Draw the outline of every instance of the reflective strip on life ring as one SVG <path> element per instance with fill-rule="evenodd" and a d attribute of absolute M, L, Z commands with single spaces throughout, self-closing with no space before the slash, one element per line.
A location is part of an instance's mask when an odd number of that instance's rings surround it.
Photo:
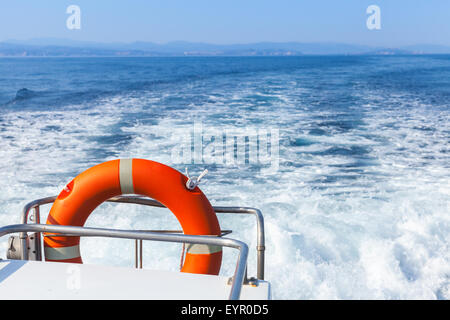
<path fill-rule="evenodd" d="M 119 165 L 119 178 L 120 186 L 122 194 L 133 194 L 134 192 L 133 182 L 132 169 L 132 159 L 121 159 Z"/>
<path fill-rule="evenodd" d="M 199 244 L 188 244 L 186 251 L 187 253 L 192 254 L 210 254 L 222 251 L 222 249 L 220 246 L 216 246 Z"/>
<path fill-rule="evenodd" d="M 47 260 L 54 261 L 72 259 L 78 258 L 80 256 L 79 245 L 74 245 L 76 246 L 62 247 L 51 247 L 45 246 L 44 249 L 45 256 Z"/>
<path fill-rule="evenodd" d="M 185 185 L 188 178 L 176 170 L 160 163 L 142 159 L 124 159 L 109 161 L 95 166 L 83 172 L 74 179 L 62 190 L 51 209 L 46 224 L 79 226 L 83 226 L 92 211 L 102 203 L 110 198 L 124 194 L 134 194 L 143 195 L 155 199 L 171 210 L 181 224 L 184 234 L 220 236 L 221 231 L 215 212 L 207 198 L 198 187 L 192 190 L 188 190 Z M 181 271 L 190 273 L 219 274 L 222 257 L 222 247 L 194 244 L 187 247 L 185 261 Z M 44 240 L 45 257 L 47 261 L 68 262 L 82 263 L 79 247 L 80 237 L 46 236 Z"/>

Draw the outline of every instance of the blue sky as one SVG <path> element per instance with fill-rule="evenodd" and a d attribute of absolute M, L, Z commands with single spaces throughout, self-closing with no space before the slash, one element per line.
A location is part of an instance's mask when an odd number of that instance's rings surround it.
<path fill-rule="evenodd" d="M 121 1 L 101 0 L 15 0 L 0 2 L 0 41 L 11 39 L 23 40 L 33 38 L 66 38 L 78 40 L 113 42 L 151 41 L 160 43 L 179 40 L 223 44 L 269 41 L 278 42 L 294 41 L 303 42 L 339 42 L 379 46 L 399 46 L 413 44 L 433 44 L 450 45 L 450 0 L 309 0 L 126 0 Z M 368 30 L 366 26 L 366 8 L 373 3 L 381 8 L 381 30 Z M 81 7 L 81 30 L 67 30 L 66 25 L 67 15 L 66 8 L 73 4 Z"/>

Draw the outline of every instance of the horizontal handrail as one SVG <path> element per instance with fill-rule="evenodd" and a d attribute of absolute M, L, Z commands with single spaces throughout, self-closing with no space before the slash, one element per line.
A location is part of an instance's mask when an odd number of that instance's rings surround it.
<path fill-rule="evenodd" d="M 174 234 L 172 233 L 179 234 L 183 234 L 183 231 L 181 230 L 164 230 L 157 229 L 153 230 L 134 230 L 132 231 L 145 232 L 163 233 Z M 232 233 L 232 230 L 221 230 L 221 237 Z M 62 235 L 58 234 L 54 234 L 48 233 L 42 236 L 47 237 L 59 237 Z M 78 237 L 78 235 L 74 234 L 64 234 L 65 237 Z"/>
<path fill-rule="evenodd" d="M 130 230 L 122 230 L 98 228 L 68 226 L 37 224 L 19 224 L 15 225 L 11 225 L 0 228 L 0 237 L 13 233 L 25 233 L 30 232 L 67 234 L 90 237 L 103 237 L 159 241 L 183 243 L 190 243 L 212 245 L 234 248 L 239 250 L 238 258 L 229 296 L 230 301 L 239 299 L 243 282 L 244 280 L 248 255 L 248 247 L 244 242 L 234 239 L 205 236 L 198 236 L 179 234 L 173 234 L 153 232 L 146 232 Z"/>
<path fill-rule="evenodd" d="M 216 213 L 252 214 L 256 217 L 257 223 L 257 279 L 264 280 L 265 250 L 264 218 L 260 210 L 255 208 L 245 207 L 212 206 Z M 124 203 L 128 203 L 137 204 L 155 207 L 166 208 L 163 204 L 153 199 L 134 196 L 118 196 L 107 200 L 107 202 Z M 37 216 L 36 223 L 40 223 L 39 218 L 39 206 L 52 203 L 56 200 L 57 196 L 53 196 L 35 200 L 25 205 L 21 219 L 21 223 L 26 224 L 28 221 L 29 212 L 35 208 Z M 26 234 L 22 233 L 20 236 L 25 246 Z"/>

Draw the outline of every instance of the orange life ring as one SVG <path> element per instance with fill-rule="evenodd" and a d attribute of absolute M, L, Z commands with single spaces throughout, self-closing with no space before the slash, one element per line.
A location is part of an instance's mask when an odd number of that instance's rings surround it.
<path fill-rule="evenodd" d="M 123 159 L 104 162 L 89 169 L 80 174 L 67 185 L 58 196 L 51 209 L 46 224 L 61 225 L 82 226 L 95 208 L 108 199 L 122 194 L 135 194 L 148 196 L 160 202 L 173 212 L 180 223 L 184 233 L 191 235 L 212 235 L 219 236 L 221 232 L 217 217 L 214 210 L 206 197 L 198 187 L 192 190 L 187 190 L 186 183 L 188 178 L 176 170 L 161 163 L 142 159 Z M 222 257 L 222 247 L 195 244 L 187 246 L 185 261 L 181 271 L 191 273 L 212 274 L 217 275 L 220 269 Z M 82 263 L 79 246 L 80 237 L 57 237 L 53 236 L 44 238 L 44 249 L 46 261 Z"/>

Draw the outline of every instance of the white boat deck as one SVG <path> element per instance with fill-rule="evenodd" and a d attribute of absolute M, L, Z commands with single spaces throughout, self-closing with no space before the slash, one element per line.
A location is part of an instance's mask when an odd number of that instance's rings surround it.
<path fill-rule="evenodd" d="M 231 287 L 228 283 L 228 277 L 153 270 L 91 265 L 19 260 L 0 260 L 0 300 L 17 299 L 50 299 L 54 300 L 75 299 L 121 299 L 178 300 L 223 300 L 228 299 Z M 271 299 L 270 286 L 267 281 L 257 280 L 257 286 L 243 285 L 240 298 L 244 300 L 264 300 Z"/>

